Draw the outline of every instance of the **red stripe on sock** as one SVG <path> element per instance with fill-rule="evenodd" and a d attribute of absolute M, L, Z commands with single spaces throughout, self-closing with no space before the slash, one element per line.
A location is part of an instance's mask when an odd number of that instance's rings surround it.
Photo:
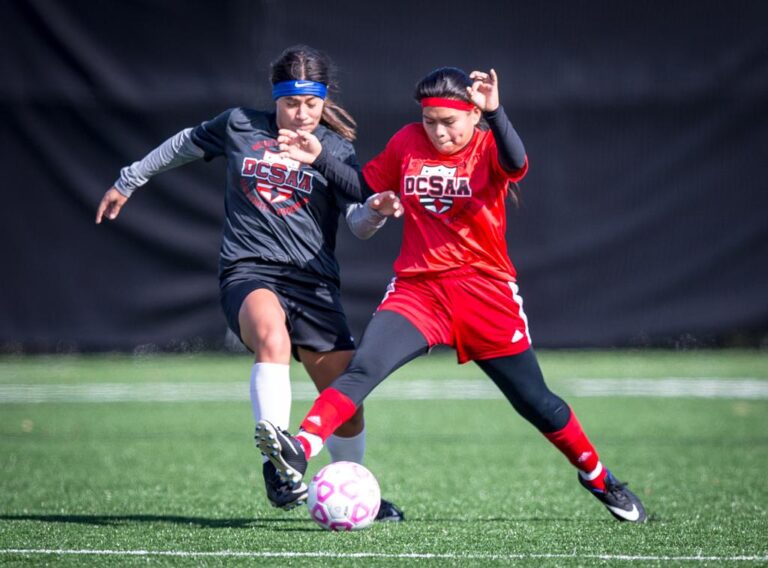
<path fill-rule="evenodd" d="M 323 442 L 342 424 L 352 417 L 356 411 L 356 405 L 351 399 L 339 391 L 329 387 L 321 393 L 306 416 L 301 424 L 301 429 L 309 433 L 314 434 L 322 438 Z M 305 455 L 310 456 L 309 451 Z"/>
<path fill-rule="evenodd" d="M 296 438 L 301 444 L 303 448 L 306 459 L 308 460 L 312 454 L 311 453 L 311 446 L 307 439 L 298 434 Z"/>
<path fill-rule="evenodd" d="M 599 462 L 599 457 L 594 447 L 585 434 L 573 410 L 571 408 L 571 415 L 569 420 L 565 427 L 559 431 L 543 434 L 547 439 L 560 450 L 573 465 L 580 470 L 586 473 L 592 472 L 597 466 Z M 602 475 L 599 480 L 602 481 Z"/>

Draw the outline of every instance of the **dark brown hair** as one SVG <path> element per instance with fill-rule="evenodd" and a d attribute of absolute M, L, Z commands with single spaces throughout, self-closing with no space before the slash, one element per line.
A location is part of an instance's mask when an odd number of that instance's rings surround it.
<path fill-rule="evenodd" d="M 433 71 L 419 81 L 416 86 L 414 94 L 415 101 L 420 102 L 423 98 L 432 97 L 438 97 L 447 98 L 470 102 L 466 89 L 472 85 L 472 81 L 468 75 L 461 69 L 454 67 L 441 67 Z"/>
<path fill-rule="evenodd" d="M 348 112 L 333 101 L 331 94 L 338 92 L 338 86 L 335 75 L 336 69 L 329 57 L 320 51 L 305 45 L 295 45 L 284 50 L 277 60 L 271 62 L 270 82 L 274 84 L 284 81 L 297 80 L 310 80 L 325 84 L 328 88 L 328 95 L 325 99 L 321 122 L 326 126 L 343 137 L 351 141 L 355 139 L 357 126 L 356 122 Z"/>

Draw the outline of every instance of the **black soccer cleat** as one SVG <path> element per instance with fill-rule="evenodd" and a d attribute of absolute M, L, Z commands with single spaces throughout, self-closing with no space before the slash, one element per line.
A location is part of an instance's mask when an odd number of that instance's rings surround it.
<path fill-rule="evenodd" d="M 297 487 L 292 487 L 281 479 L 274 465 L 270 460 L 263 463 L 263 473 L 266 489 L 267 497 L 272 506 L 286 510 L 290 510 L 305 503 L 307 499 L 307 495 L 308 487 L 302 482 Z"/>
<path fill-rule="evenodd" d="M 618 481 L 609 470 L 606 470 L 605 487 L 605 491 L 599 490 L 592 487 L 580 474 L 578 477 L 580 484 L 599 500 L 617 520 L 621 521 L 641 523 L 646 521 L 647 517 L 645 510 L 639 498 L 626 487 L 626 483 Z"/>
<path fill-rule="evenodd" d="M 260 450 L 274 466 L 279 479 L 294 490 L 304 485 L 302 480 L 307 468 L 307 461 L 302 444 L 287 432 L 276 427 L 268 421 L 262 420 L 257 423 L 255 434 L 256 443 Z"/>
<path fill-rule="evenodd" d="M 404 513 L 394 504 L 384 499 L 381 499 L 379 510 L 374 521 L 391 522 L 400 522 L 404 521 Z"/>

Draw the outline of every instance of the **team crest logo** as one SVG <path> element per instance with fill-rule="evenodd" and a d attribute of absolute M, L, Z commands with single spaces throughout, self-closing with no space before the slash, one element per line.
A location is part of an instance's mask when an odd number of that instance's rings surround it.
<path fill-rule="evenodd" d="M 420 196 L 419 201 L 424 208 L 434 213 L 442 214 L 448 211 L 453 205 L 453 198 L 443 198 L 421 197 Z"/>
<path fill-rule="evenodd" d="M 254 192 L 265 201 L 271 204 L 276 205 L 292 198 L 297 191 L 308 195 L 312 190 L 312 174 L 301 170 L 300 163 L 289 158 L 281 157 L 279 153 L 265 149 L 263 156 L 259 159 L 248 157 L 244 158 L 241 173 L 244 178 L 255 178 L 255 188 L 248 184 L 249 197 L 254 204 L 259 205 L 251 198 L 250 191 Z"/>
<path fill-rule="evenodd" d="M 418 175 L 407 175 L 404 179 L 404 195 L 417 195 L 421 205 L 427 210 L 437 214 L 444 214 L 452 208 L 456 198 L 463 198 L 470 197 L 472 193 L 468 177 L 457 177 L 457 167 L 449 167 L 442 165 L 429 166 L 423 165 Z"/>

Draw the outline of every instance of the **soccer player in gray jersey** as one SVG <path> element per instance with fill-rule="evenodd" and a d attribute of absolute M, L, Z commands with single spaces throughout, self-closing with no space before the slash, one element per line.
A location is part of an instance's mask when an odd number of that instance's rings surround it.
<path fill-rule="evenodd" d="M 96 222 L 115 219 L 133 191 L 158 173 L 201 158 L 209 160 L 222 155 L 226 159 L 225 214 L 219 269 L 221 303 L 230 328 L 255 355 L 250 387 L 254 421 L 266 420 L 288 430 L 291 404 L 289 365 L 292 352 L 303 364 L 319 391 L 323 390 L 347 367 L 355 348 L 340 300 L 339 267 L 334 253 L 339 215 L 343 213 L 353 233 L 364 240 L 376 232 L 390 215 L 399 216 L 402 207 L 394 193 L 366 196 L 342 179 L 320 159 L 311 166 L 301 164 L 280 151 L 277 139 L 279 129 L 310 132 L 322 141 L 325 154 L 359 170 L 353 146 L 357 126 L 351 116 L 328 96 L 335 86 L 332 63 L 325 54 L 303 45 L 287 48 L 271 66 L 272 95 L 276 106 L 274 113 L 235 107 L 196 127 L 182 130 L 137 162 L 122 169 L 118 180 L 105 194 L 97 210 Z M 362 407 L 327 444 L 332 460 L 362 462 L 365 448 L 365 431 Z M 264 458 L 263 469 L 268 499 L 275 506 L 288 510 L 306 501 L 306 484 L 294 488 L 280 480 L 272 463 Z M 378 520 L 403 520 L 402 511 L 383 499 Z"/>

